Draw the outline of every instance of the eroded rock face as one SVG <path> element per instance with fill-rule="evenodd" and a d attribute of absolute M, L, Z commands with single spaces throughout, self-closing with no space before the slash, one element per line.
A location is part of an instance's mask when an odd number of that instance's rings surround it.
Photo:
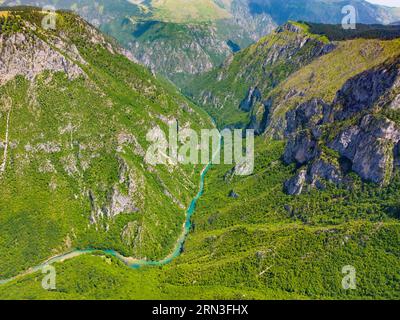
<path fill-rule="evenodd" d="M 400 129 L 394 122 L 384 118 L 379 119 L 371 115 L 366 115 L 360 120 L 359 124 L 346 128 L 338 133 L 330 143 L 327 143 L 327 147 L 338 152 L 338 156 L 343 157 L 351 162 L 351 170 L 358 174 L 362 179 L 383 185 L 387 184 L 391 179 L 396 160 L 395 155 L 396 147 L 400 140 Z M 322 152 L 318 146 L 327 142 L 321 141 L 309 131 L 304 131 L 299 133 L 289 140 L 285 149 L 284 160 L 288 164 L 292 163 L 309 166 L 308 175 L 306 181 L 313 186 L 321 185 L 320 178 L 339 185 L 343 180 L 343 173 L 337 165 L 321 160 L 321 156 Z"/>
<path fill-rule="evenodd" d="M 114 188 L 113 192 L 110 198 L 110 207 L 106 210 L 108 218 L 113 218 L 122 213 L 131 213 L 139 211 L 139 210 L 135 205 L 132 195 L 128 193 L 129 194 L 123 194 L 118 188 Z"/>
<path fill-rule="evenodd" d="M 192 93 L 189 88 L 189 93 L 193 95 L 194 100 L 216 115 L 216 120 L 226 126 L 247 126 L 256 129 L 256 133 L 261 134 L 269 127 L 274 120 L 270 118 L 270 109 L 271 103 L 269 99 L 271 92 L 291 75 L 315 59 L 332 51 L 336 48 L 334 44 L 328 43 L 308 34 L 304 29 L 293 24 L 288 23 L 259 42 L 242 51 L 231 59 L 227 60 L 215 74 L 210 74 L 210 83 L 202 83 L 200 91 L 195 85 Z M 235 119 L 219 119 L 218 114 L 225 114 L 229 111 L 241 111 L 250 113 L 247 123 L 243 125 L 243 120 L 235 123 Z M 244 89 L 238 89 L 235 83 L 243 84 Z M 236 68 L 239 64 L 242 68 Z M 275 124 L 278 128 L 281 124 Z"/>
<path fill-rule="evenodd" d="M 144 228 L 141 224 L 136 221 L 133 221 L 128 223 L 123 230 L 121 234 L 121 237 L 124 243 L 128 246 L 134 250 L 136 256 L 138 254 L 137 250 L 139 249 L 142 242 L 143 242 L 143 238 Z"/>
<path fill-rule="evenodd" d="M 299 33 L 301 32 L 301 28 L 291 23 L 286 23 L 286 24 L 277 28 L 277 33 L 282 33 L 280 32 L 289 31 L 295 33 Z"/>
<path fill-rule="evenodd" d="M 53 49 L 50 45 L 34 35 L 29 35 L 22 33 L 16 33 L 8 36 L 4 34 L 0 34 L 0 86 L 18 75 L 24 76 L 29 80 L 31 80 L 44 71 L 63 72 L 67 74 L 70 80 L 84 74 L 81 68 L 66 58 L 57 51 Z"/>
<path fill-rule="evenodd" d="M 120 164 L 119 171 L 119 183 L 115 184 L 108 192 L 106 201 L 102 202 L 97 198 L 92 190 L 89 190 L 88 195 L 91 205 L 91 223 L 97 223 L 99 219 L 105 217 L 109 219 L 113 219 L 120 214 L 127 214 L 140 211 L 144 206 L 144 178 L 132 168 L 129 167 L 125 161 L 121 158 L 119 160 Z"/>
<path fill-rule="evenodd" d="M 225 41 L 219 36 L 215 27 L 211 26 L 188 25 L 182 32 L 185 36 L 181 38 L 177 37 L 168 37 L 168 33 L 163 37 L 154 37 L 148 40 L 136 40 L 133 38 L 127 45 L 130 51 L 137 61 L 153 70 L 153 72 L 158 72 L 173 77 L 182 74 L 196 74 L 203 73 L 212 69 L 216 65 L 215 57 L 222 61 L 231 54 L 231 50 Z M 165 25 L 161 22 L 159 34 L 163 34 Z"/>
<path fill-rule="evenodd" d="M 313 162 L 309 168 L 308 175 L 308 181 L 311 185 L 320 189 L 324 188 L 324 180 L 338 185 L 343 182 L 342 174 L 339 167 L 334 164 L 328 162 L 324 160 L 319 159 Z"/>
<path fill-rule="evenodd" d="M 293 138 L 288 141 L 283 158 L 285 163 L 288 164 L 295 162 L 296 164 L 301 165 L 305 164 L 316 158 L 319 153 L 318 144 L 316 139 L 312 135 L 309 131 L 303 131 L 298 134 Z"/>
<path fill-rule="evenodd" d="M 376 69 L 368 70 L 353 78 L 347 81 L 340 91 L 337 93 L 334 104 L 341 107 L 335 114 L 335 120 L 342 120 L 347 119 L 361 111 L 370 109 L 386 92 L 392 88 L 399 76 L 399 71 L 396 64 L 388 66 L 382 66 Z"/>
<path fill-rule="evenodd" d="M 365 72 L 349 80 L 337 94 L 334 102 L 330 105 L 321 100 L 314 99 L 302 104 L 286 114 L 287 125 L 285 132 L 288 140 L 283 159 L 287 164 L 294 163 L 299 166 L 306 166 L 301 172 L 285 183 L 287 193 L 296 194 L 302 190 L 300 182 L 319 188 L 323 187 L 325 180 L 338 185 L 345 181 L 345 170 L 338 165 L 339 161 L 343 159 L 350 163 L 350 169 L 356 173 L 364 180 L 373 182 L 382 185 L 388 184 L 392 177 L 394 168 L 400 164 L 399 155 L 400 128 L 395 122 L 378 113 L 386 108 L 393 110 L 397 109 L 398 97 L 397 93 L 400 86 L 399 65 L 396 61 L 391 64 L 384 64 L 376 69 Z M 299 179 L 305 175 L 303 171 L 307 170 L 304 179 Z"/>
<path fill-rule="evenodd" d="M 389 107 L 392 110 L 399 110 L 400 108 L 400 94 L 398 95 L 397 95 L 395 99 L 392 102 Z"/>
<path fill-rule="evenodd" d="M 400 130 L 393 121 L 384 118 L 379 120 L 372 115 L 368 115 L 363 117 L 359 125 L 350 127 L 339 133 L 330 145 L 331 148 L 337 151 L 343 156 L 349 159 L 352 163 L 352 170 L 359 174 L 363 179 L 377 183 L 382 184 L 389 182 L 393 168 L 394 147 L 400 140 Z"/>
<path fill-rule="evenodd" d="M 306 181 L 307 171 L 303 169 L 296 175 L 290 179 L 285 182 L 284 186 L 285 192 L 289 194 L 290 195 L 300 195 L 302 192 Z"/>
<path fill-rule="evenodd" d="M 261 97 L 261 93 L 257 87 L 253 87 L 249 89 L 247 94 L 244 100 L 241 102 L 239 107 L 242 111 L 249 112 L 252 110 L 256 103 L 261 101 L 262 95 Z"/>
<path fill-rule="evenodd" d="M 301 104 L 295 109 L 290 111 L 286 115 L 287 127 L 285 131 L 285 135 L 288 136 L 300 130 L 309 129 L 314 129 L 318 126 L 323 124 L 329 121 L 331 109 L 330 105 L 326 103 L 320 99 L 312 99 L 311 101 Z"/>
<path fill-rule="evenodd" d="M 272 101 L 268 100 L 267 101 L 260 103 L 257 107 L 253 109 L 252 114 L 250 118 L 250 122 L 247 127 L 246 129 L 253 129 L 256 135 L 261 135 L 265 130 L 267 126 L 269 114 L 269 111 L 271 106 L 271 102 Z"/>
<path fill-rule="evenodd" d="M 316 159 L 312 164 L 305 168 L 304 167 L 294 176 L 286 181 L 284 185 L 284 189 L 288 194 L 293 195 L 297 195 L 301 194 L 304 189 L 307 185 L 321 190 L 325 188 L 325 182 L 327 181 L 339 185 L 344 181 L 340 168 L 333 164 L 321 159 Z"/>

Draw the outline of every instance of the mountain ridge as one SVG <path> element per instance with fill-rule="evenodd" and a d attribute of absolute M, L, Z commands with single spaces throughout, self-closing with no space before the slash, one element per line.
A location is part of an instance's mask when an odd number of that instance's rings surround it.
<path fill-rule="evenodd" d="M 30 9 L 7 13 L 7 17 L 0 17 L 0 71 L 0 112 L 0 150 L 2 166 L 1 179 L 1 234 L 0 241 L 3 245 L 0 254 L 8 259 L 1 259 L 0 268 L 2 275 L 13 275 L 57 253 L 64 252 L 71 248 L 115 248 L 125 255 L 145 259 L 155 259 L 170 251 L 179 235 L 184 221 L 186 205 L 197 191 L 198 175 L 202 168 L 189 166 L 153 166 L 145 161 L 146 151 L 149 144 L 147 133 L 152 129 L 167 130 L 171 120 L 177 119 L 182 127 L 197 129 L 214 126 L 205 113 L 187 100 L 172 86 L 162 79 L 156 78 L 145 68 L 129 60 L 122 49 L 81 18 L 66 12 L 57 12 L 58 27 L 55 31 L 42 29 L 41 21 L 45 15 L 37 10 Z"/>
<path fill-rule="evenodd" d="M 314 22 L 335 23 L 340 23 L 343 17 L 342 8 L 345 4 L 340 1 L 321 1 L 313 0 L 312 6 L 306 1 L 290 1 L 285 3 L 275 0 L 266 1 L 262 0 L 238 0 L 220 1 L 204 0 L 187 4 L 184 11 L 176 0 L 158 1 L 125 1 L 121 0 L 113 1 L 104 0 L 94 3 L 86 0 L 74 1 L 64 0 L 55 2 L 27 0 L 17 2 L 13 0 L 4 0 L 2 5 L 27 4 L 41 6 L 53 3 L 58 8 L 71 9 L 78 13 L 90 22 L 118 40 L 125 48 L 130 49 L 133 54 L 141 63 L 166 76 L 180 86 L 187 81 L 188 75 L 202 73 L 210 70 L 221 63 L 232 54 L 232 48 L 227 44 L 229 41 L 242 48 L 246 47 L 272 31 L 278 26 L 289 20 L 301 20 Z M 374 5 L 361 0 L 353 0 L 346 4 L 354 5 L 359 12 L 358 23 L 387 23 L 397 21 L 400 14 L 388 8 Z M 152 24 L 153 27 L 148 29 L 139 37 L 134 36 L 135 32 L 141 29 L 143 23 Z M 221 9 L 226 14 L 213 14 L 212 7 Z M 185 18 L 182 22 L 179 14 L 172 14 L 178 8 Z M 179 40 L 179 35 L 183 35 L 183 39 Z M 207 18 L 202 19 L 202 12 Z M 155 47 L 157 54 L 152 54 Z M 148 42 L 149 37 L 154 40 Z"/>
<path fill-rule="evenodd" d="M 240 127 L 257 129 L 254 152 L 254 172 L 247 176 L 235 176 L 233 163 L 209 167 L 202 196 L 196 204 L 196 213 L 191 219 L 191 229 L 178 258 L 165 266 L 129 269 L 109 251 L 98 251 L 52 264 L 57 272 L 56 289 L 44 290 L 42 286 L 43 274 L 39 270 L 0 286 L 0 299 L 303 299 L 399 299 L 400 237 L 400 40 L 381 37 L 330 40 L 338 31 L 312 33 L 313 25 L 291 21 L 233 57 L 196 88 L 201 94 L 203 85 L 214 90 L 215 97 L 236 95 L 236 103 L 223 105 L 224 112 L 242 115 Z M 168 129 L 169 120 L 178 119 L 179 128 L 215 128 L 207 114 L 184 96 L 169 82 L 128 59 L 124 50 L 83 20 L 70 13 L 57 12 L 58 30 L 44 30 L 40 27 L 43 13 L 30 9 L 25 12 L 3 14 L 0 18 L 0 69 L 5 70 L 0 87 L 0 257 L 0 275 L 5 279 L 70 248 L 113 249 L 126 255 L 151 261 L 167 255 L 181 233 L 185 206 L 197 191 L 200 166 L 151 166 L 143 155 L 149 144 L 145 136 L 150 128 Z M 356 271 L 356 290 L 346 290 L 342 282 L 348 268 Z M 220 116 L 219 127 L 236 126 L 236 119 Z"/>

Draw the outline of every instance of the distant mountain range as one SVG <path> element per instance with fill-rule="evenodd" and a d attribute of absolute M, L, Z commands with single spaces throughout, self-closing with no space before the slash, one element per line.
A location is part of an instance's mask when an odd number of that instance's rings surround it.
<path fill-rule="evenodd" d="M 45 30 L 40 25 L 45 14 L 36 10 L 21 10 L 15 13 L 0 10 L 0 207 L 0 243 L 7 242 L 0 250 L 0 273 L 2 278 L 48 258 L 55 247 L 63 251 L 63 239 L 68 239 L 65 245 L 84 246 L 86 234 L 92 243 L 100 239 L 120 242 L 109 247 L 120 247 L 123 254 L 155 258 L 167 255 L 182 231 L 181 221 L 191 197 L 197 190 L 198 174 L 203 167 L 183 166 L 153 166 L 144 160 L 148 146 L 147 133 L 154 128 L 166 131 L 172 118 L 186 127 L 198 130 L 213 125 L 205 112 L 192 104 L 163 79 L 156 79 L 146 68 L 131 61 L 129 54 L 81 18 L 69 13 L 56 14 L 60 22 L 57 31 Z M 36 252 L 22 261 L 2 258 L 9 255 L 4 250 L 24 251 L 30 246 Z M 33 229 L 34 233 L 22 231 L 28 226 Z M 161 244 L 168 244 L 164 253 Z M 80 238 L 81 244 L 75 243 L 75 238 Z"/>
<path fill-rule="evenodd" d="M 233 52 L 248 46 L 270 32 L 277 26 L 289 20 L 328 23 L 340 23 L 343 17 L 342 8 L 347 5 L 353 5 L 357 11 L 357 22 L 369 24 L 384 23 L 392 23 L 400 20 L 400 10 L 372 4 L 363 0 L 342 1 L 338 0 L 189 0 L 103 0 L 96 1 L 82 0 L 2 0 L 0 5 L 7 6 L 23 5 L 42 6 L 52 3 L 59 9 L 71 9 L 108 34 L 114 37 L 134 55 L 139 62 L 168 77 L 179 85 L 186 82 L 187 76 L 207 71 L 220 64 Z"/>
<path fill-rule="evenodd" d="M 358 25 L 357 31 L 345 32 L 340 26 L 289 21 L 222 64 L 182 87 L 193 95 L 191 101 L 162 77 L 152 75 L 148 69 L 134 62 L 130 53 L 78 16 L 69 12 L 57 11 L 57 30 L 47 30 L 40 25 L 45 14 L 39 9 L 0 10 L 0 299 L 368 299 L 399 299 L 400 241 L 400 41 L 393 26 Z M 248 176 L 235 176 L 237 163 L 206 165 L 176 164 L 163 151 L 159 157 L 167 157 L 169 165 L 154 165 L 146 160 L 151 141 L 167 130 L 176 118 L 178 132 L 214 128 L 210 117 L 200 107 L 209 112 L 220 127 L 241 126 L 255 129 L 258 136 L 254 142 L 254 172 Z M 185 42 L 199 24 L 161 22 L 176 43 Z M 56 289 L 44 290 L 41 263 L 49 258 L 57 273 Z M 343 284 L 343 270 L 350 266 L 356 270 L 357 290 L 345 291 Z M 158 25 L 147 26 L 154 33 L 146 40 L 157 43 Z M 139 270 L 127 268 L 121 261 L 137 266 L 137 258 L 147 265 Z M 181 238 L 188 226 L 191 219 L 189 236 Z M 188 32 L 182 35 L 174 26 L 180 26 Z"/>

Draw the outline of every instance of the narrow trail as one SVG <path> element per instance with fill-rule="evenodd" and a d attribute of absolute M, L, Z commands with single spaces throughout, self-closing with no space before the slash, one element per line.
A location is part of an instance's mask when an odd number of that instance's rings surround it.
<path fill-rule="evenodd" d="M 8 111 L 6 123 L 6 127 L 5 144 L 3 158 L 2 164 L 0 166 L 0 176 L 5 172 L 7 160 L 8 147 L 9 143 L 9 129 L 11 110 L 11 106 L 9 111 Z"/>

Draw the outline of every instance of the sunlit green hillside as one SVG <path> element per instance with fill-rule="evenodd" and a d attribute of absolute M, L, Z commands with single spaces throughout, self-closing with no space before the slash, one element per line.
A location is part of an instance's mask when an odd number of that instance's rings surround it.
<path fill-rule="evenodd" d="M 164 80 L 153 77 L 147 69 L 130 61 L 123 50 L 77 16 L 67 13 L 57 13 L 57 31 L 41 29 L 40 23 L 44 14 L 25 9 L 0 18 L 0 61 L 7 67 L 7 73 L 0 74 L 0 182 L 0 245 L 0 279 L 13 276 L 50 257 L 77 248 L 118 249 L 123 255 L 146 259 L 154 259 L 165 256 L 174 248 L 176 240 L 182 232 L 186 208 L 198 190 L 198 176 L 202 166 L 152 166 L 144 160 L 150 141 L 145 137 L 154 127 L 167 132 L 170 120 L 177 119 L 181 125 L 197 130 L 213 126 L 207 115 L 189 102 Z"/>

